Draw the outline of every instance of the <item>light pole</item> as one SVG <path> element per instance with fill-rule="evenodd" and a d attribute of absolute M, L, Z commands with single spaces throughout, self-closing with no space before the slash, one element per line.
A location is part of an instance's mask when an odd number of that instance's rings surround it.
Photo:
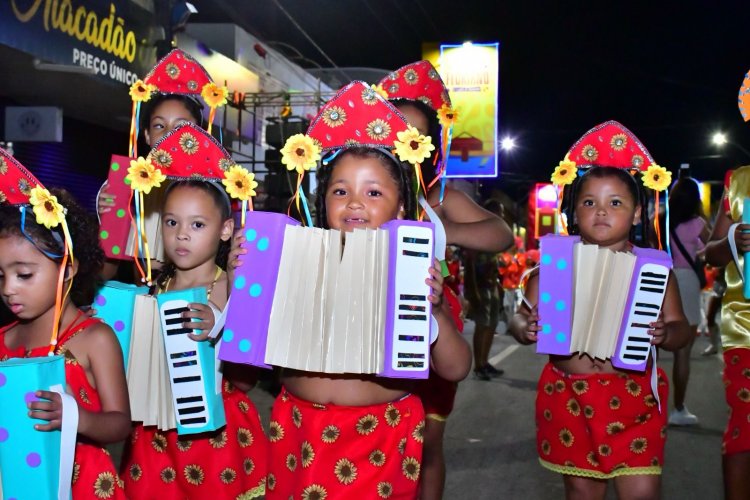
<path fill-rule="evenodd" d="M 730 144 L 734 146 L 744 153 L 750 159 L 750 151 L 749 151 L 739 144 L 730 140 L 725 133 L 718 131 L 711 136 L 711 143 L 720 148 L 727 144 Z"/>

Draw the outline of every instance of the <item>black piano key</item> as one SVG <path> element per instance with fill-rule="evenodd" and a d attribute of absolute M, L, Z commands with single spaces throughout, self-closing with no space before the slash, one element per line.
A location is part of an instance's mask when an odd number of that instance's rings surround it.
<path fill-rule="evenodd" d="M 658 317 L 658 312 L 644 311 L 640 311 L 636 309 L 634 312 L 635 315 L 643 316 Z"/>
<path fill-rule="evenodd" d="M 166 332 L 167 336 L 175 335 L 192 333 L 194 329 L 188 328 L 176 328 L 172 329 L 168 329 Z"/>
<path fill-rule="evenodd" d="M 628 348 L 627 346 L 627 351 L 647 351 L 651 348 L 648 346 L 629 346 Z"/>
<path fill-rule="evenodd" d="M 402 368 L 424 368 L 425 365 L 424 362 L 412 361 L 398 361 L 397 363 L 397 367 Z"/>
<path fill-rule="evenodd" d="M 201 377 L 199 374 L 198 376 L 194 376 L 178 377 L 174 378 L 174 383 L 179 383 L 194 382 L 201 381 Z"/>
<path fill-rule="evenodd" d="M 173 318 L 165 319 L 165 324 L 168 325 L 181 324 L 187 320 L 181 317 L 177 317 Z"/>
<path fill-rule="evenodd" d="M 400 314 L 398 317 L 399 320 L 413 320 L 426 321 L 428 316 L 424 315 L 419 315 L 413 314 L 415 315 Z"/>
<path fill-rule="evenodd" d="M 424 295 L 402 294 L 400 294 L 400 300 L 403 301 L 409 300 L 414 301 L 426 301 L 427 297 Z"/>
<path fill-rule="evenodd" d="M 421 238 L 409 237 L 405 237 L 401 240 L 405 243 L 420 244 L 427 244 L 429 243 L 429 239 Z"/>
<path fill-rule="evenodd" d="M 425 358 L 425 354 L 415 353 L 398 353 L 398 358 L 401 359 L 423 359 Z"/>
<path fill-rule="evenodd" d="M 640 302 L 636 302 L 635 307 L 646 308 L 657 309 L 657 311 L 660 307 L 660 306 L 656 304 Z"/>
<path fill-rule="evenodd" d="M 190 396 L 188 397 L 182 397 L 176 398 L 176 402 L 179 404 L 191 403 L 196 402 L 202 402 L 204 397 L 200 396 Z"/>
<path fill-rule="evenodd" d="M 412 341 L 421 342 L 424 340 L 424 336 L 418 335 L 399 335 L 397 340 L 404 341 Z"/>
<path fill-rule="evenodd" d="M 195 351 L 184 351 L 186 352 L 175 353 L 171 353 L 170 355 L 170 359 L 178 359 L 188 357 L 192 357 L 196 356 L 197 352 Z"/>
<path fill-rule="evenodd" d="M 635 322 L 634 322 L 629 326 L 636 328 L 640 328 L 649 329 L 651 325 L 647 324 Z"/>
<path fill-rule="evenodd" d="M 190 310 L 188 307 L 179 307 L 181 308 L 168 309 L 163 312 L 164 316 L 169 316 L 177 314 L 181 314 Z"/>
<path fill-rule="evenodd" d="M 180 368 L 188 366 L 194 366 L 198 364 L 197 360 L 185 360 L 187 361 L 182 361 L 173 363 L 173 367 L 176 368 Z"/>
<path fill-rule="evenodd" d="M 426 252 L 419 252 L 408 250 L 402 250 L 402 255 L 406 256 L 410 256 L 424 258 L 426 258 L 430 255 Z"/>
<path fill-rule="evenodd" d="M 178 409 L 178 414 L 181 415 L 187 415 L 192 414 L 199 413 L 205 410 L 205 406 L 192 406 L 194 407 L 190 407 Z"/>
<path fill-rule="evenodd" d="M 654 288 L 641 286 L 638 290 L 655 293 L 659 293 L 659 294 L 663 293 L 663 288 Z"/>
<path fill-rule="evenodd" d="M 646 359 L 647 356 L 640 355 L 626 354 L 622 358 L 640 361 Z"/>
<path fill-rule="evenodd" d="M 193 417 L 195 418 L 190 418 L 180 419 L 180 424 L 184 426 L 186 425 L 195 424 L 205 424 L 208 420 L 204 417 Z"/>
<path fill-rule="evenodd" d="M 666 283 L 666 281 L 662 280 L 655 280 L 643 279 L 640 284 L 647 285 L 653 285 L 663 287 Z"/>
<path fill-rule="evenodd" d="M 656 272 L 644 272 L 640 275 L 644 278 L 656 278 L 664 280 L 668 279 L 667 278 L 667 274 L 660 273 Z"/>
<path fill-rule="evenodd" d="M 426 307 L 424 306 L 412 305 L 399 305 L 399 310 L 415 311 L 426 312 Z"/>
<path fill-rule="evenodd" d="M 637 342 L 650 343 L 651 339 L 651 337 L 634 336 L 630 336 L 628 340 L 631 342 Z"/>

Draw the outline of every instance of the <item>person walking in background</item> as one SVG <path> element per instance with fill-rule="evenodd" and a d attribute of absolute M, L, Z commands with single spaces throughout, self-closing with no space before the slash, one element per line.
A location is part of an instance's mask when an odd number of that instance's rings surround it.
<path fill-rule="evenodd" d="M 701 286 L 700 275 L 704 273 L 701 254 L 710 235 L 710 231 L 703 215 L 699 189 L 696 181 L 689 177 L 681 177 L 675 184 L 669 197 L 669 206 L 670 212 L 669 227 L 674 265 L 674 271 L 680 291 L 683 309 L 688 320 L 692 334 L 688 344 L 675 352 L 672 377 L 674 388 L 674 408 L 669 417 L 669 424 L 679 426 L 698 424 L 698 418 L 689 411 L 684 403 L 690 372 L 690 355 L 697 333 L 698 326 L 701 320 Z"/>

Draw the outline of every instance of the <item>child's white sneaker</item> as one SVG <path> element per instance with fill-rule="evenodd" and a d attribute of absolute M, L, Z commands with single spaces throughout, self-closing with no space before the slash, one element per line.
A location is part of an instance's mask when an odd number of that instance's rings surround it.
<path fill-rule="evenodd" d="M 689 412 L 686 406 L 683 406 L 682 410 L 675 409 L 670 413 L 668 421 L 669 425 L 680 426 L 684 426 L 697 425 L 699 421 L 697 416 Z"/>

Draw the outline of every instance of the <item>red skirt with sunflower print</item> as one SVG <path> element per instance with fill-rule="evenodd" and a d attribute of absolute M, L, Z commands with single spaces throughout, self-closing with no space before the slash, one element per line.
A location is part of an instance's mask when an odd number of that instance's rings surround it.
<path fill-rule="evenodd" d="M 357 407 L 315 404 L 293 396 L 283 388 L 273 407 L 269 431 L 270 454 L 266 496 L 268 500 L 293 498 L 312 499 L 414 499 L 417 495 L 423 442 L 424 414 L 422 404 L 417 396 L 410 395 L 391 403 Z"/>
<path fill-rule="evenodd" d="M 538 386 L 536 405 L 537 445 L 541 465 L 558 473 L 602 479 L 623 475 L 660 474 L 663 461 L 667 422 L 666 411 L 659 412 L 657 402 L 651 390 L 651 368 L 642 374 L 629 373 L 567 374 L 548 363 L 543 370 Z M 658 368 L 658 388 L 660 400 L 665 404 L 668 397 L 668 383 L 663 371 Z"/>
<path fill-rule="evenodd" d="M 728 423 L 723 437 L 722 452 L 727 455 L 750 451 L 750 348 L 731 348 L 724 352 L 725 367 L 723 372 L 726 400 L 730 410 Z"/>
<path fill-rule="evenodd" d="M 260 497 L 264 494 L 268 445 L 255 405 L 247 396 L 225 381 L 223 385 L 223 397 L 227 426 L 215 432 L 178 437 L 176 430 L 160 431 L 154 426 L 136 425 L 126 446 L 121 471 L 125 484 L 125 490 L 129 498 L 165 500 L 235 498 L 251 499 Z"/>

